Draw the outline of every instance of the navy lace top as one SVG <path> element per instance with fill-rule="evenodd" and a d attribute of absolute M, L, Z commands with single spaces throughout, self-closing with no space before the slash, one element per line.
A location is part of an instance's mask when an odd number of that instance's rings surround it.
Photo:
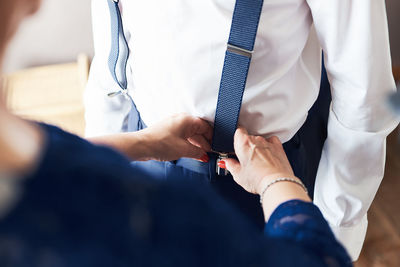
<path fill-rule="evenodd" d="M 43 125 L 47 138 L 47 143 L 39 166 L 35 173 L 23 180 L 22 191 L 19 201 L 0 223 L 0 266 L 33 267 L 105 266 L 109 267 L 136 266 L 314 266 L 351 266 L 351 261 L 343 247 L 337 242 L 319 210 L 312 204 L 299 201 L 290 201 L 277 208 L 266 226 L 264 234 L 259 232 L 231 206 L 220 198 L 207 184 L 188 180 L 183 177 L 172 177 L 166 182 L 149 177 L 132 167 L 127 159 L 110 149 L 96 146 L 54 127 Z"/>

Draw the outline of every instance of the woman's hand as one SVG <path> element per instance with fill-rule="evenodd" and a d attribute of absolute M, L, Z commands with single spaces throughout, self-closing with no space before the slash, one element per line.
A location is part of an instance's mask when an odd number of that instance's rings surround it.
<path fill-rule="evenodd" d="M 182 157 L 187 157 L 197 159 L 206 163 L 209 159 L 207 154 L 211 149 L 210 143 L 212 136 L 212 128 L 205 120 L 187 115 L 182 114 L 173 116 L 153 126 L 137 132 L 122 133 L 105 136 L 89 138 L 88 140 L 96 144 L 109 146 L 124 154 L 132 160 L 141 161 L 150 160 L 167 161 L 176 160 Z"/>
<path fill-rule="evenodd" d="M 269 187 L 270 183 L 279 178 L 290 178 L 296 180 L 300 183 L 300 179 L 295 176 L 280 141 L 277 137 L 272 137 L 268 139 L 258 136 L 250 136 L 245 129 L 241 128 L 235 132 L 235 151 L 239 161 L 232 159 L 227 159 L 219 166 L 224 165 L 232 174 L 235 181 L 246 190 L 249 192 L 262 195 L 262 203 L 265 220 L 267 221 L 272 213 L 280 204 L 290 200 L 297 199 L 305 201 L 311 201 L 306 191 L 298 184 L 291 181 L 283 181 L 273 184 Z"/>
<path fill-rule="evenodd" d="M 182 157 L 187 157 L 197 159 L 206 163 L 209 159 L 206 153 L 211 151 L 212 127 L 205 121 L 199 118 L 183 114 L 173 116 L 162 122 L 146 129 L 142 130 L 140 134 L 148 147 L 147 152 L 144 159 L 150 159 L 164 161 L 176 160 Z"/>
<path fill-rule="evenodd" d="M 266 139 L 260 136 L 251 136 L 244 128 L 240 128 L 236 131 L 234 142 L 235 151 L 239 161 L 232 159 L 224 160 L 226 167 L 232 174 L 236 182 L 248 192 L 256 194 L 261 194 L 266 184 L 279 177 L 286 177 L 295 178 L 293 171 L 280 141 L 276 136 Z"/>

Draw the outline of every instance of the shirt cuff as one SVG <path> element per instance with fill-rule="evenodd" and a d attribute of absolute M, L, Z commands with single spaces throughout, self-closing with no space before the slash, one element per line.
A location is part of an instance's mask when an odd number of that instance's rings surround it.
<path fill-rule="evenodd" d="M 359 257 L 364 241 L 366 234 L 368 223 L 366 214 L 359 223 L 351 227 L 339 227 L 330 225 L 331 228 L 337 239 L 346 249 L 348 253 L 353 261 L 357 261 Z"/>

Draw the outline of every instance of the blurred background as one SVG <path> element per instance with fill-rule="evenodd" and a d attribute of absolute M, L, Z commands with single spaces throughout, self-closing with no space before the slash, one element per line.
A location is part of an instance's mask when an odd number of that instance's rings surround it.
<path fill-rule="evenodd" d="M 25 21 L 9 47 L 4 67 L 6 72 L 11 72 L 29 67 L 58 63 L 62 63 L 75 61 L 78 54 L 82 52 L 92 57 L 93 51 L 91 24 L 91 0 L 48 0 L 44 1 L 39 13 Z"/>
<path fill-rule="evenodd" d="M 4 67 L 7 74 L 5 79 L 6 96 L 10 106 L 15 112 L 25 117 L 38 119 L 58 125 L 77 134 L 83 134 L 84 124 L 83 115 L 82 94 L 87 78 L 90 60 L 93 55 L 90 6 L 92 0 L 43 0 L 43 5 L 39 13 L 25 22 L 11 44 L 7 54 Z M 386 175 L 369 213 L 369 227 L 365 244 L 360 258 L 355 266 L 392 267 L 400 266 L 400 210 L 397 203 L 400 203 L 400 156 L 399 135 L 398 130 L 389 137 L 387 155 Z M 390 33 L 393 67 L 396 78 L 400 80 L 400 0 L 386 0 Z M 39 93 L 32 88 L 37 88 Z"/>
<path fill-rule="evenodd" d="M 392 53 L 393 65 L 396 66 L 400 66 L 400 1 L 398 0 L 386 0 L 388 16 L 389 26 L 391 45 Z"/>

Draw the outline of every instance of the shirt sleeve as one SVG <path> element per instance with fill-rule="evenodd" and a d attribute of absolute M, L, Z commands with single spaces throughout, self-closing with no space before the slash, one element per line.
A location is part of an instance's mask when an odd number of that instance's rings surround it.
<path fill-rule="evenodd" d="M 351 260 L 346 251 L 342 246 L 335 238 L 329 226 L 316 206 L 311 203 L 296 200 L 292 200 L 282 204 L 274 211 L 265 227 L 265 235 L 269 237 L 288 240 L 304 248 L 307 253 L 313 254 L 313 258 L 321 260 L 324 266 L 352 266 Z"/>
<path fill-rule="evenodd" d="M 367 227 L 367 212 L 381 182 L 384 172 L 386 141 L 387 135 L 399 124 L 385 108 L 385 99 L 389 93 L 395 91 L 395 83 L 392 75 L 385 0 L 307 0 L 311 10 L 313 19 L 320 43 L 324 52 L 325 64 L 332 90 L 332 103 L 330 110 L 328 125 L 328 136 L 324 146 L 316 180 L 314 197 L 315 203 L 321 210 L 339 240 L 341 240 L 354 260 L 359 256 L 365 236 Z"/>
<path fill-rule="evenodd" d="M 92 19 L 95 55 L 91 65 L 88 83 L 84 93 L 84 99 L 86 127 L 85 135 L 89 137 L 114 133 L 125 131 L 127 126 L 127 117 L 131 107 L 130 102 L 126 100 L 123 96 L 116 96 L 111 98 L 107 96 L 108 93 L 118 91 L 119 87 L 114 81 L 108 69 L 108 60 L 111 44 L 111 30 L 109 9 L 107 5 L 107 1 L 92 0 Z"/>

